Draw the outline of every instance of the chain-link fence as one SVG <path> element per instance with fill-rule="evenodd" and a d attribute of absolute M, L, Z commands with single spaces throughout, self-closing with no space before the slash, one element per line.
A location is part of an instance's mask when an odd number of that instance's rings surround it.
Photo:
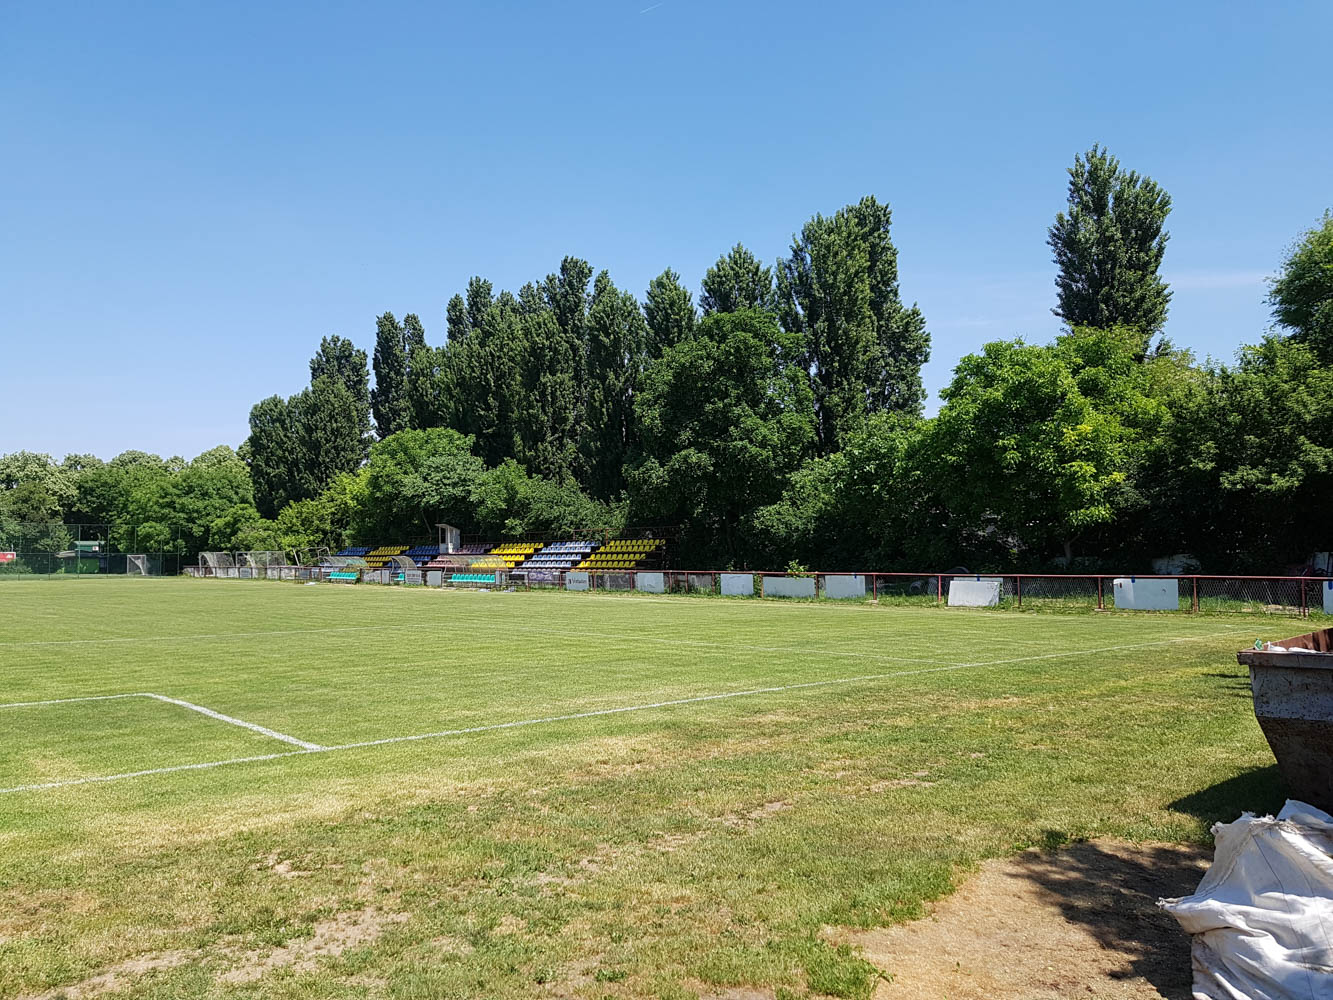
<path fill-rule="evenodd" d="M 103 523 L 15 522 L 0 518 L 0 579 L 37 577 L 116 575 L 149 576 L 179 574 L 187 561 L 177 537 L 158 525 L 141 532 L 137 528 Z"/>

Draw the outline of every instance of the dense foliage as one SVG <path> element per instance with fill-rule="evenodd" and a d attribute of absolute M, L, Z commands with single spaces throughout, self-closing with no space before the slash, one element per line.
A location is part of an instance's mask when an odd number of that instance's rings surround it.
<path fill-rule="evenodd" d="M 809 221 L 770 267 L 739 243 L 706 270 L 697 301 L 671 268 L 649 282 L 642 301 L 577 256 L 514 292 L 477 277 L 447 301 L 445 342 L 434 346 L 417 315 L 377 317 L 371 356 L 342 337 L 324 337 L 310 363 L 310 385 L 289 398 L 269 397 L 252 407 L 249 437 L 238 450 L 216 448 L 190 461 L 129 451 L 105 463 L 92 456 L 0 456 L 0 546 L 52 553 L 70 545 L 72 524 L 102 524 L 121 549 L 191 554 L 208 549 L 315 549 L 430 538 L 440 522 L 489 539 L 617 533 L 632 525 L 672 531 L 678 565 L 779 567 L 793 560 L 821 568 L 1134 569 L 1161 555 L 1190 552 L 1210 571 L 1280 572 L 1333 545 L 1319 515 L 1333 482 L 1333 215 L 1296 242 L 1271 286 L 1270 301 L 1279 326 L 1229 364 L 1200 362 L 1162 337 L 1170 293 L 1158 273 L 1166 242 L 1167 193 L 1096 146 L 1071 168 L 1067 204 L 1050 230 L 1064 332 L 1051 344 L 997 341 L 959 360 L 936 417 L 924 419 L 920 370 L 930 351 L 925 318 L 901 300 L 889 208 L 872 197 Z"/>

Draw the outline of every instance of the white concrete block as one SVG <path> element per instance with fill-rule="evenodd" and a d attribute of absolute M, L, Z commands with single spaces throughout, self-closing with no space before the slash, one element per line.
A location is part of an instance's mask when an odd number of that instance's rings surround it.
<path fill-rule="evenodd" d="M 589 573 L 585 571 L 570 571 L 565 574 L 565 589 L 571 591 L 585 591 L 589 590 Z"/>
<path fill-rule="evenodd" d="M 863 599 L 866 595 L 866 581 L 864 576 L 857 574 L 847 575 L 838 574 L 823 576 L 824 597 L 831 599 Z"/>
<path fill-rule="evenodd" d="M 754 578 L 752 574 L 722 573 L 721 578 L 721 594 L 731 596 L 752 596 L 754 592 Z"/>
<path fill-rule="evenodd" d="M 1325 613 L 1333 616 L 1333 581 L 1325 581 L 1323 588 L 1323 608 Z"/>
<path fill-rule="evenodd" d="M 665 575 L 660 572 L 638 572 L 635 576 L 635 588 L 642 592 L 660 594 L 665 592 Z"/>
<path fill-rule="evenodd" d="M 763 577 L 763 597 L 792 597 L 811 598 L 815 597 L 816 583 L 814 577 Z"/>
<path fill-rule="evenodd" d="M 1113 594 L 1114 606 L 1118 609 L 1168 611 L 1180 611 L 1178 581 L 1174 579 L 1148 579 L 1131 577 L 1129 578 L 1114 578 L 1113 583 Z"/>
<path fill-rule="evenodd" d="M 999 605 L 1003 580 L 996 578 L 971 578 L 954 578 L 949 581 L 947 601 L 949 606 L 973 607 L 993 607 Z"/>

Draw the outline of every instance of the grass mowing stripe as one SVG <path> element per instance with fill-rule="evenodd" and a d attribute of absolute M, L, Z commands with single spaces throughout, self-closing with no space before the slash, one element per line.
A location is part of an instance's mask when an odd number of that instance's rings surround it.
<path fill-rule="evenodd" d="M 1088 650 L 1081 650 L 988 661 L 939 665 L 917 669 L 755 688 L 573 713 L 326 746 L 306 743 L 178 700 L 151 694 L 145 696 L 180 705 L 301 745 L 302 749 L 272 754 L 179 765 L 104 776 L 95 776 L 18 786 L 0 789 L 0 795 L 114 781 L 273 760 L 296 756 L 359 749 L 534 726 L 790 691 L 875 681 L 910 676 L 1006 665 L 1065 657 L 1129 650 L 1223 637 L 1232 634 L 1234 629 L 1211 635 L 1182 637 Z M 136 695 L 102 697 L 132 697 Z"/>

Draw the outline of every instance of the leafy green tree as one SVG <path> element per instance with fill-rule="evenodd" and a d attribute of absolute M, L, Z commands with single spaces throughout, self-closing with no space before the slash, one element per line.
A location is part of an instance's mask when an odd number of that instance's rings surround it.
<path fill-rule="evenodd" d="M 212 523 L 237 506 L 253 506 L 254 493 L 248 468 L 230 448 L 221 447 L 204 453 L 173 474 L 147 479 L 132 490 L 126 505 L 126 518 L 115 527 L 114 540 L 122 551 L 159 551 L 191 556 L 209 547 Z"/>
<path fill-rule="evenodd" d="M 940 558 L 931 546 L 940 536 L 935 524 L 921 524 L 921 517 L 931 512 L 930 502 L 914 472 L 926 422 L 897 415 L 877 414 L 850 436 L 843 450 L 828 456 L 812 458 L 792 474 L 781 499 L 757 511 L 753 519 L 756 550 L 766 565 L 778 566 L 790 559 L 818 568 L 853 567 L 888 570 L 913 562 L 920 565 L 943 565 L 956 561 L 951 552 Z"/>
<path fill-rule="evenodd" d="M 730 561 L 745 558 L 745 528 L 753 511 L 780 498 L 788 477 L 810 452 L 814 442 L 814 417 L 808 380 L 799 360 L 799 338 L 782 333 L 771 314 L 757 310 L 711 314 L 701 322 L 697 337 L 670 348 L 646 370 L 635 405 L 640 437 L 639 452 L 627 470 L 631 501 L 631 519 L 638 523 L 684 525 L 686 548 L 697 557 Z"/>
<path fill-rule="evenodd" d="M 291 502 L 279 511 L 274 524 L 279 549 L 309 558 L 320 550 L 333 551 L 342 547 L 343 539 L 335 536 L 330 518 L 330 504 L 322 496 Z"/>
<path fill-rule="evenodd" d="M 1138 329 L 1142 337 L 1140 356 L 1146 355 L 1150 340 L 1163 329 L 1171 293 L 1159 274 L 1168 236 L 1163 227 L 1172 205 L 1169 195 L 1150 178 L 1122 169 L 1119 160 L 1096 144 L 1086 154 L 1078 155 L 1069 172 L 1067 212 L 1059 212 L 1047 238 L 1057 266 L 1058 307 L 1052 311 L 1071 328 L 1081 326 L 1104 328 L 1124 326 Z"/>
<path fill-rule="evenodd" d="M 697 322 L 697 315 L 689 291 L 680 283 L 679 274 L 668 268 L 650 282 L 643 308 L 647 329 L 646 350 L 651 357 L 659 357 L 664 350 L 693 336 Z"/>
<path fill-rule="evenodd" d="M 571 479 L 560 482 L 530 475 L 514 460 L 506 460 L 497 468 L 489 471 L 481 481 L 474 495 L 478 530 L 491 538 L 519 538 L 532 533 L 552 537 L 590 536 L 602 537 L 618 535 L 624 528 L 624 508 L 619 505 L 608 505 L 585 495 Z"/>
<path fill-rule="evenodd" d="M 790 257 L 778 261 L 778 302 L 783 328 L 804 338 L 803 363 L 810 374 L 815 403 L 820 454 L 830 454 L 871 414 L 879 412 L 918 414 L 925 395 L 919 371 L 929 356 L 929 338 L 920 309 L 903 307 L 899 294 L 896 250 L 890 238 L 891 211 L 869 196 L 829 217 L 815 216 L 793 242 Z"/>
<path fill-rule="evenodd" d="M 632 294 L 617 289 L 604 270 L 596 277 L 588 323 L 588 383 L 584 425 L 581 436 L 585 485 L 592 495 L 602 499 L 614 498 L 624 489 L 623 467 L 635 442 L 634 398 L 646 360 L 647 327 L 640 306 Z"/>
<path fill-rule="evenodd" d="M 373 355 L 375 385 L 371 393 L 371 406 L 377 433 L 381 439 L 408 427 L 411 420 L 411 409 L 408 394 L 408 369 L 407 332 L 390 311 L 377 318 L 376 342 Z"/>
<path fill-rule="evenodd" d="M 462 480 L 461 492 L 467 497 L 475 487 L 475 480 L 484 474 L 485 465 L 470 452 L 471 440 L 450 428 L 408 429 L 378 441 L 371 449 L 364 486 L 351 528 L 355 537 L 366 540 L 407 542 L 417 538 L 434 536 L 436 523 L 452 523 L 465 528 L 470 522 L 469 510 L 459 504 L 455 485 Z"/>
<path fill-rule="evenodd" d="M 225 511 L 210 523 L 208 535 L 208 550 L 237 552 L 252 551 L 282 551 L 276 524 L 265 519 L 252 504 L 238 504 Z"/>
<path fill-rule="evenodd" d="M 164 478 L 172 474 L 167 464 L 158 456 L 138 451 L 126 451 L 116 456 L 103 466 L 89 469 L 80 477 L 71 520 L 86 524 L 111 525 L 127 520 L 128 499 L 133 490 L 142 487 L 150 480 Z"/>
<path fill-rule="evenodd" d="M 1273 280 L 1268 300 L 1278 324 L 1289 329 L 1293 340 L 1307 344 L 1322 363 L 1333 364 L 1333 212 L 1326 212 L 1320 225 L 1309 230 L 1292 248 L 1284 261 L 1281 274 Z"/>
<path fill-rule="evenodd" d="M 720 312 L 733 312 L 750 309 L 771 310 L 775 308 L 772 270 L 762 266 L 761 262 L 739 242 L 727 254 L 720 256 L 713 266 L 707 270 L 702 281 L 700 306 L 705 316 Z"/>
<path fill-rule="evenodd" d="M 73 502 L 77 494 L 77 484 L 81 474 L 79 470 L 56 463 L 50 454 L 20 451 L 0 456 L 0 490 L 16 488 L 26 483 L 39 483 L 56 504 L 58 518 Z"/>
<path fill-rule="evenodd" d="M 1027 345 L 1018 340 L 986 344 L 981 353 L 965 356 L 956 368 L 953 382 L 940 395 L 945 402 L 931 428 L 931 460 L 959 531 L 966 525 L 973 553 L 985 539 L 994 554 L 1008 549 L 1011 559 L 1074 558 L 1074 544 L 1087 532 L 1113 522 L 1128 481 L 1130 434 L 1114 413 L 1097 407 L 1080 389 L 1077 372 L 1058 348 Z"/>
<path fill-rule="evenodd" d="M 1303 563 L 1313 548 L 1325 548 L 1313 526 L 1322 524 L 1333 485 L 1333 368 L 1320 364 L 1311 344 L 1271 337 L 1256 346 L 1244 348 L 1237 366 L 1217 369 L 1210 380 L 1202 411 L 1207 424 L 1190 445 L 1216 478 L 1212 493 L 1218 500 L 1197 519 L 1199 542 L 1220 566 L 1234 570 L 1282 572 L 1290 565 Z"/>

